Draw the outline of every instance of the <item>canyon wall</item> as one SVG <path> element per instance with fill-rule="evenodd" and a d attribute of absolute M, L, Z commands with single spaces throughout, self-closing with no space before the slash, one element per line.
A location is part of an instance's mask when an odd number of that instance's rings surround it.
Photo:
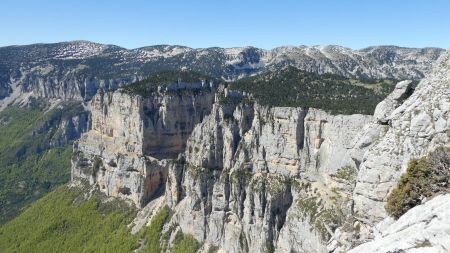
<path fill-rule="evenodd" d="M 207 88 L 199 94 L 186 92 L 181 94 L 162 95 L 158 93 L 148 97 L 144 97 L 120 90 L 114 92 L 100 93 L 94 97 L 91 104 L 92 118 L 92 129 L 82 135 L 80 139 L 74 146 L 74 153 L 72 161 L 72 179 L 84 178 L 110 196 L 120 196 L 130 199 L 138 206 L 143 206 L 158 193 L 162 192 L 166 177 L 166 158 L 174 158 L 185 149 L 186 141 L 196 123 L 201 122 L 204 116 L 210 112 L 214 98 L 214 89 Z"/>
<path fill-rule="evenodd" d="M 131 96 L 120 91 L 96 95 L 92 101 L 93 116 L 92 130 L 85 134 L 75 146 L 72 171 L 73 179 L 85 178 L 109 195 L 130 198 L 139 206 L 145 206 L 155 195 L 164 194 L 164 204 L 170 207 L 172 216 L 163 229 L 169 248 L 179 230 L 191 235 L 202 244 L 201 251 L 207 252 L 216 247 L 226 252 L 344 252 L 355 247 L 354 252 L 379 252 L 380 244 L 393 238 L 411 240 L 419 244 L 422 237 L 403 238 L 396 233 L 405 221 L 393 222 L 384 209 L 388 195 L 397 184 L 409 160 L 423 156 L 440 146 L 448 146 L 450 142 L 450 76 L 448 52 L 436 64 L 431 75 L 421 81 L 415 90 L 411 81 L 399 82 L 392 94 L 377 106 L 374 116 L 362 115 L 335 115 L 313 108 L 272 107 L 262 106 L 244 94 L 218 89 L 197 95 L 175 96 L 168 94 L 147 97 Z M 410 212 L 425 209 L 432 218 L 433 207 L 446 199 L 440 198 Z M 437 249 L 445 246 L 442 241 L 430 240 L 430 246 Z M 420 223 L 413 214 L 407 214 L 407 224 Z M 417 228 L 408 228 L 408 234 L 413 235 Z M 438 238 L 450 238 L 445 232 Z M 432 231 L 433 226 L 425 226 Z"/>

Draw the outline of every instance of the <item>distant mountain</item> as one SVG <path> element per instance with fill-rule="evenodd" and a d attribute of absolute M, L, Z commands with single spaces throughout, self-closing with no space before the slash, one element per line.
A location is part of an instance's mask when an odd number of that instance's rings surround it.
<path fill-rule="evenodd" d="M 90 100 L 99 88 L 110 89 L 126 85 L 161 70 L 189 70 L 228 80 L 234 80 L 268 70 L 279 70 L 291 65 L 305 71 L 319 74 L 330 73 L 342 76 L 366 79 L 420 79 L 430 71 L 431 65 L 445 50 L 437 48 L 404 48 L 392 46 L 379 46 L 358 50 L 354 50 L 339 46 L 303 46 L 297 47 L 289 46 L 266 50 L 252 47 L 230 48 L 205 48 L 195 49 L 183 46 L 169 45 L 150 46 L 129 50 L 118 46 L 101 44 L 85 41 L 75 41 L 50 44 L 38 44 L 22 46 L 9 46 L 0 48 L 0 110 L 15 100 L 22 101 L 31 95 L 39 97 L 68 100 Z"/>

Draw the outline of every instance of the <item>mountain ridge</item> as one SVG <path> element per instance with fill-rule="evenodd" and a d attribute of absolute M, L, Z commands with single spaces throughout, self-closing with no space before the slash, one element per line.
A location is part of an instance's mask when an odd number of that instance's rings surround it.
<path fill-rule="evenodd" d="M 346 48 L 355 51 L 362 51 L 375 47 L 390 47 L 410 49 L 427 49 L 429 48 L 447 50 L 444 48 L 431 46 L 419 47 L 415 47 L 401 46 L 393 44 L 388 44 L 370 45 L 365 47 L 359 48 L 353 48 L 336 44 L 312 44 L 308 45 L 304 44 L 295 45 L 291 44 L 282 45 L 271 48 L 262 48 L 255 46 L 251 45 L 247 45 L 226 47 L 215 46 L 203 47 L 195 47 L 178 44 L 166 44 L 166 43 L 141 46 L 130 48 L 114 44 L 97 42 L 89 40 L 79 39 L 81 40 L 71 40 L 55 42 L 39 42 L 27 44 L 15 44 L 0 46 L 0 48 L 11 47 L 23 47 L 39 45 L 65 44 L 70 44 L 83 43 L 101 45 L 108 46 L 112 46 L 124 49 L 129 50 L 143 49 L 149 47 L 167 46 L 178 47 L 182 47 L 192 49 L 199 49 L 222 48 L 226 49 L 243 48 L 256 48 L 264 50 L 269 51 L 279 48 L 290 47 L 315 47 L 334 46 Z"/>
<path fill-rule="evenodd" d="M 267 71 L 276 71 L 291 65 L 301 70 L 318 74 L 329 73 L 352 78 L 375 79 L 421 79 L 431 71 L 431 65 L 445 50 L 437 48 L 407 48 L 387 46 L 370 47 L 362 50 L 355 50 L 339 46 L 286 46 L 267 50 L 254 47 L 218 48 L 195 49 L 183 46 L 169 45 L 159 45 L 130 49 L 126 49 L 113 45 L 108 45 L 85 41 L 76 41 L 47 44 L 35 44 L 23 46 L 0 47 L 0 108 L 5 108 L 8 104 L 26 101 L 30 97 L 38 97 L 50 99 L 89 101 L 99 89 L 108 90 L 115 89 L 142 79 L 156 72 L 164 70 L 187 70 L 197 72 L 228 81 L 232 81 Z"/>

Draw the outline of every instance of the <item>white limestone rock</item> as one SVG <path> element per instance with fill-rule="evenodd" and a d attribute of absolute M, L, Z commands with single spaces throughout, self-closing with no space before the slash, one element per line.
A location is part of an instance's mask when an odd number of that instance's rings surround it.
<path fill-rule="evenodd" d="M 412 84 L 412 80 L 406 80 L 400 82 L 396 84 L 394 91 L 389 94 L 383 101 L 378 104 L 374 112 L 374 118 L 380 123 L 384 124 L 388 123 L 387 117 L 391 114 L 393 110 L 403 103 L 403 101 L 409 97 L 413 93 Z"/>
<path fill-rule="evenodd" d="M 217 99 L 210 115 L 206 116 L 203 122 L 197 125 L 187 143 L 184 168 L 177 168 L 185 173 L 168 172 L 170 176 L 166 186 L 166 194 L 175 213 L 171 222 L 178 225 L 183 232 L 193 234 L 196 239 L 209 245 L 216 245 L 228 252 L 269 252 L 273 249 L 281 252 L 287 247 L 300 252 L 308 249 L 307 245 L 318 247 L 317 252 L 325 252 L 327 243 L 322 238 L 321 232 L 316 231 L 303 216 L 298 216 L 299 210 L 289 182 L 294 177 L 302 176 L 321 181 L 324 176 L 333 174 L 342 166 L 356 166 L 350 155 L 353 144 L 354 133 L 360 130 L 373 117 L 362 115 L 330 115 L 322 110 L 280 107 L 269 108 L 258 105 L 223 105 Z M 321 140 L 320 146 L 314 145 L 317 139 Z M 297 233 L 302 233 L 302 238 L 297 238 Z M 334 184 L 328 184 L 330 192 Z M 320 155 L 312 157 L 312 153 Z M 178 188 L 182 193 L 177 193 Z"/>
<path fill-rule="evenodd" d="M 100 93 L 93 98 L 91 106 L 92 114 L 92 129 L 83 135 L 74 146 L 74 155 L 72 161 L 72 180 L 81 179 L 87 180 L 109 196 L 116 196 L 131 199 L 137 206 L 142 207 L 156 195 L 164 193 L 164 185 L 167 177 L 168 169 L 171 165 L 165 158 L 174 158 L 185 149 L 187 139 L 196 124 L 200 122 L 210 112 L 214 97 L 214 90 L 195 95 L 188 92 L 182 96 L 160 93 L 147 97 L 131 94 L 119 90 L 114 92 Z"/>
<path fill-rule="evenodd" d="M 408 162 L 413 158 L 418 158 L 426 155 L 437 147 L 448 146 L 450 142 L 450 80 L 449 53 L 446 53 L 435 66 L 432 74 L 420 82 L 413 94 L 394 110 L 386 118 L 390 123 L 379 137 L 369 148 L 365 150 L 359 170 L 358 178 L 353 195 L 355 216 L 364 221 L 363 226 L 371 230 L 379 222 L 386 218 L 385 204 L 388 195 L 397 184 L 400 177 L 406 170 Z M 362 237 L 363 240 L 374 236 L 373 231 Z"/>
<path fill-rule="evenodd" d="M 370 242 L 361 245 L 349 251 L 349 253 L 383 253 L 394 252 L 417 253 L 426 253 L 430 252 L 443 253 L 450 251 L 450 194 L 438 196 L 421 205 L 415 207 L 411 209 L 396 221 L 382 230 L 380 235 Z"/>

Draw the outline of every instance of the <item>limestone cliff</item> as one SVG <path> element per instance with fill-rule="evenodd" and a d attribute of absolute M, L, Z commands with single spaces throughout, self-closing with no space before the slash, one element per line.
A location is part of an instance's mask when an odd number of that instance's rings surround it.
<path fill-rule="evenodd" d="M 214 89 L 208 88 L 199 94 L 186 92 L 182 94 L 173 94 L 157 93 L 149 97 L 145 97 L 120 90 L 114 92 L 100 93 L 94 97 L 91 104 L 92 118 L 92 129 L 83 135 L 74 147 L 72 174 L 72 179 L 85 178 L 98 187 L 108 195 L 115 196 L 122 196 L 130 199 L 139 206 L 143 206 L 159 191 L 164 184 L 166 177 L 165 161 L 155 159 L 172 158 L 185 149 L 186 141 L 196 123 L 201 122 L 204 116 L 210 112 L 214 97 Z"/>
<path fill-rule="evenodd" d="M 356 165 L 350 156 L 351 142 L 354 132 L 360 129 L 372 117 L 361 115 L 330 115 L 320 110 L 282 107 L 268 108 L 253 103 L 241 103 L 237 105 L 223 104 L 219 102 L 213 105 L 212 113 L 195 128 L 188 142 L 181 165 L 183 173 L 177 173 L 180 169 L 180 165 L 169 169 L 170 180 L 166 186 L 166 199 L 171 199 L 168 203 L 175 212 L 170 224 L 179 226 L 183 232 L 194 235 L 196 239 L 207 244 L 221 246 L 226 252 L 272 252 L 307 251 L 313 248 L 320 252 L 326 251 L 327 242 L 336 228 L 343 224 L 349 211 L 346 203 L 352 183 L 335 177 L 340 168 L 348 168 L 348 174 L 356 170 Z M 341 192 L 332 192 L 337 189 Z"/>
<path fill-rule="evenodd" d="M 223 87 L 196 94 L 186 93 L 175 95 L 160 93 L 145 97 L 130 94 L 120 91 L 95 95 L 92 104 L 92 130 L 85 134 L 75 146 L 72 171 L 73 179 L 85 178 L 109 195 L 131 199 L 139 206 L 143 206 L 160 194 L 164 195 L 163 203 L 171 208 L 171 218 L 164 228 L 164 245 L 170 246 L 179 231 L 190 234 L 203 245 L 201 251 L 207 252 L 216 248 L 225 252 L 344 252 L 353 248 L 353 252 L 366 252 L 371 248 L 375 252 L 387 252 L 395 248 L 378 246 L 401 237 L 401 229 L 406 228 L 409 234 L 422 227 L 432 230 L 436 227 L 416 221 L 421 218 L 412 214 L 424 209 L 423 219 L 435 222 L 436 205 L 445 201 L 446 197 L 439 197 L 411 211 L 394 223 L 384 209 L 387 196 L 397 184 L 410 159 L 423 156 L 440 146 L 448 146 L 450 142 L 450 60 L 447 52 L 436 65 L 432 73 L 415 87 L 411 81 L 399 82 L 392 94 L 376 107 L 375 116 L 361 115 L 334 115 L 314 108 L 270 107 L 262 106 L 253 100 L 251 95 L 229 90 Z M 446 247 L 445 240 L 449 238 L 448 233 L 439 234 L 443 242 L 432 242 L 435 248 Z M 163 206 L 160 198 L 150 206 Z M 422 225 L 416 227 L 408 225 L 415 223 Z"/>
<path fill-rule="evenodd" d="M 377 124 L 386 124 L 379 129 L 378 138 L 374 139 L 372 145 L 363 154 L 353 197 L 355 204 L 354 210 L 356 216 L 364 220 L 369 231 L 376 224 L 388 216 L 384 208 L 387 196 L 397 183 L 402 173 L 406 171 L 407 164 L 413 158 L 421 157 L 440 146 L 448 146 L 450 142 L 450 121 L 449 117 L 450 107 L 450 62 L 449 55 L 447 52 L 435 66 L 432 74 L 421 82 L 413 93 L 400 105 L 392 107 L 390 111 L 385 112 L 384 120 Z M 376 128 L 372 128 L 360 133 L 364 135 Z M 367 235 L 371 238 L 371 232 Z"/>
<path fill-rule="evenodd" d="M 420 83 L 414 91 L 411 81 L 400 82 L 392 94 L 377 107 L 374 117 L 360 115 L 334 116 L 316 109 L 286 108 L 266 108 L 256 105 L 241 104 L 233 108 L 228 105 L 215 105 L 211 115 L 196 127 L 188 143 L 185 158 L 180 165 L 169 172 L 172 176 L 166 188 L 166 196 L 175 213 L 170 225 L 178 225 L 182 231 L 192 234 L 206 245 L 216 245 L 229 252 L 342 252 L 354 247 L 380 233 L 388 234 L 386 226 L 375 226 L 381 219 L 387 217 L 384 207 L 387 194 L 396 185 L 410 158 L 423 156 L 437 147 L 449 145 L 449 106 L 448 55 L 441 58 L 431 75 Z M 445 240 L 450 238 L 448 234 L 442 233 L 440 239 L 432 242 L 433 247 L 445 249 Z M 354 252 L 364 252 L 370 245 L 354 249 Z M 409 215 L 410 222 L 419 222 L 413 215 Z M 411 227 L 408 233 L 416 231 L 417 227 Z M 431 216 L 436 210 L 429 210 Z M 401 238 L 396 235 L 389 238 Z"/>

